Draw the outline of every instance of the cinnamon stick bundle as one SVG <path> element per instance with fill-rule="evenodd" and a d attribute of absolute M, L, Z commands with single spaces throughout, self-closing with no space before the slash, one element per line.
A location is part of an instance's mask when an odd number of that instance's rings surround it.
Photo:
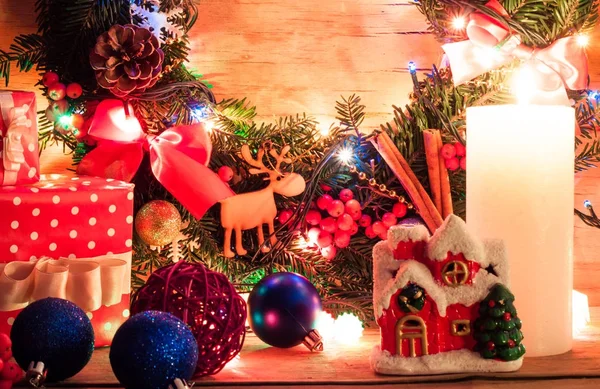
<path fill-rule="evenodd" d="M 394 173 L 408 194 L 424 222 L 432 233 L 442 224 L 443 220 L 428 194 L 416 177 L 414 173 L 393 142 L 386 133 L 381 133 L 371 141 L 390 168 Z"/>
<path fill-rule="evenodd" d="M 444 219 L 449 215 L 453 213 L 453 207 L 451 191 L 448 173 L 445 163 L 443 158 L 439 158 L 440 174 L 441 186 L 441 194 L 442 208 L 441 213 Z M 441 150 L 443 143 L 441 135 L 439 131 L 435 132 L 436 141 L 437 139 L 438 150 Z"/>
<path fill-rule="evenodd" d="M 440 132 L 437 130 L 432 129 L 423 131 L 424 145 L 426 157 L 430 187 L 433 201 L 440 214 L 443 214 L 442 198 L 441 191 L 441 173 L 440 171 L 443 166 L 440 165 L 440 157 L 438 144 L 436 134 Z"/>

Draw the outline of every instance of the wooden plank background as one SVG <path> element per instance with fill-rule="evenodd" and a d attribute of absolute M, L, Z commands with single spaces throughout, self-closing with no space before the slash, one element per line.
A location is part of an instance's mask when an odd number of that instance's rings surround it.
<path fill-rule="evenodd" d="M 358 93 L 368 108 L 365 128 L 373 128 L 392 118 L 391 104 L 404 105 L 412 85 L 406 69 L 408 61 L 414 61 L 424 70 L 442 59 L 440 46 L 426 30 L 426 20 L 409 1 L 377 0 L 204 0 L 199 3 L 200 17 L 192 35 L 191 67 L 202 73 L 215 86 L 214 91 L 218 98 L 247 97 L 258 106 L 259 118 L 268 121 L 278 116 L 305 112 L 316 117 L 327 127 L 334 121 L 336 99 Z M 600 305 L 600 230 L 587 227 L 576 218 L 575 247 L 575 287 L 590 296 L 591 305 Z M 15 34 L 35 32 L 34 0 L 0 0 L 0 48 L 7 49 Z M 576 204 L 580 209 L 584 199 L 589 199 L 600 207 L 600 171 L 595 170 L 577 175 Z M 63 172 L 70 162 L 57 147 L 44 152 L 42 159 L 43 172 Z M 600 30 L 597 28 L 588 51 L 590 59 L 590 74 L 595 87 L 600 86 Z M 32 89 L 38 77 L 34 72 L 27 74 L 13 73 L 10 89 Z M 45 100 L 39 98 L 39 108 L 45 108 Z"/>

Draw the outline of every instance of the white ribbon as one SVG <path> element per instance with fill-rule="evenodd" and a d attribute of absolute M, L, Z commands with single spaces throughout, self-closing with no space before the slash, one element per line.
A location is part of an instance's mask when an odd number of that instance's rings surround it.
<path fill-rule="evenodd" d="M 30 262 L 16 261 L 0 265 L 0 311 L 11 311 L 21 309 L 34 301 L 48 297 L 62 298 L 73 302 L 86 312 L 95 311 L 103 305 L 109 306 L 121 303 L 122 295 L 129 293 L 129 284 L 127 275 L 129 271 L 130 252 L 122 254 L 75 260 L 62 258 L 57 260 L 45 257 Z"/>

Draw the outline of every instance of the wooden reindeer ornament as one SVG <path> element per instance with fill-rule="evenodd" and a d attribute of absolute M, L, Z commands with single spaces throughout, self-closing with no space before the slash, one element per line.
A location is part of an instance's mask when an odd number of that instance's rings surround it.
<path fill-rule="evenodd" d="M 221 201 L 221 225 L 225 229 L 224 250 L 224 256 L 230 258 L 235 255 L 231 248 L 231 239 L 232 231 L 235 231 L 236 243 L 235 249 L 238 255 L 248 254 L 242 244 L 242 231 L 257 228 L 258 242 L 264 252 L 268 252 L 270 248 L 263 246 L 264 240 L 263 224 L 267 224 L 270 236 L 270 242 L 272 247 L 277 241 L 274 231 L 274 220 L 277 214 L 277 210 L 274 197 L 274 192 L 286 196 L 295 196 L 301 194 L 304 190 L 306 185 L 303 177 L 295 173 L 284 174 L 279 170 L 282 162 L 289 164 L 293 161 L 285 156 L 290 151 L 290 146 L 284 146 L 279 155 L 276 150 L 272 149 L 268 153 L 277 161 L 273 169 L 269 169 L 264 163 L 265 148 L 260 148 L 256 159 L 253 158 L 248 145 L 243 145 L 240 153 L 246 162 L 253 167 L 249 169 L 249 174 L 268 174 L 269 185 L 265 188 L 254 192 L 239 194 Z"/>

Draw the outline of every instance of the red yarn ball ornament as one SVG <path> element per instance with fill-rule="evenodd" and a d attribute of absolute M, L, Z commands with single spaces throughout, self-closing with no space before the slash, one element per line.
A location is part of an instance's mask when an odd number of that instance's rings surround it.
<path fill-rule="evenodd" d="M 157 310 L 171 313 L 186 323 L 192 331 L 198 344 L 199 356 L 194 377 L 213 375 L 221 371 L 241 350 L 245 339 L 245 325 L 247 314 L 246 304 L 225 275 L 207 269 L 201 264 L 194 264 L 181 261 L 155 271 L 149 278 L 144 286 L 133 294 L 131 308 L 132 315 L 149 310 Z"/>

